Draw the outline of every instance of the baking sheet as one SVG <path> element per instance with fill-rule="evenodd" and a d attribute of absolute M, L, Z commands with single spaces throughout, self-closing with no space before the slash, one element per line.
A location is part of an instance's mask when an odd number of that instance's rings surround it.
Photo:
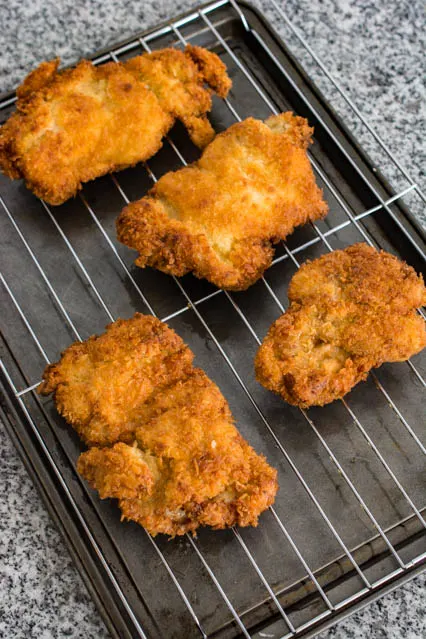
<path fill-rule="evenodd" d="M 254 382 L 253 358 L 258 346 L 253 334 L 262 339 L 272 321 L 282 312 L 262 281 L 243 293 L 217 294 L 187 310 L 188 298 L 170 277 L 150 269 L 140 270 L 132 264 L 135 254 L 115 240 L 114 222 L 125 202 L 110 175 L 83 186 L 82 196 L 49 211 L 19 183 L 0 176 L 0 190 L 5 207 L 0 223 L 2 270 L 8 290 L 2 285 L 2 358 L 17 392 L 39 381 L 46 362 L 11 298 L 10 291 L 49 359 L 53 362 L 70 342 L 102 331 L 108 320 L 99 295 L 114 318 L 149 312 L 140 292 L 161 319 L 182 311 L 167 322 L 195 352 L 195 363 L 206 371 L 226 395 L 242 435 L 278 469 L 280 488 L 274 509 L 312 571 L 318 571 L 332 604 L 343 606 L 366 586 L 348 561 L 342 563 L 342 547 L 291 467 L 289 457 L 306 481 L 347 548 L 351 549 L 370 583 L 397 572 L 399 566 L 309 422 L 298 409 L 287 405 Z M 205 565 L 188 539 L 155 539 L 163 560 L 144 531 L 134 523 L 120 524 L 118 510 L 112 500 L 101 502 L 73 470 L 83 445 L 56 412 L 51 399 L 40 399 L 30 392 L 21 396 L 24 404 L 54 463 L 118 585 L 132 614 L 117 599 L 117 592 L 97 559 L 88 580 L 93 591 L 111 594 L 110 629 L 127 628 L 130 636 L 138 636 L 138 624 L 149 637 L 193 637 L 201 635 L 177 588 L 176 579 L 186 595 L 206 636 L 235 637 L 242 632 L 206 566 L 210 569 L 250 634 L 267 625 L 277 638 L 290 632 L 234 531 L 201 530 L 195 543 Z M 272 64 L 227 3 L 207 14 L 221 36 L 278 110 L 293 109 L 315 125 L 315 143 L 310 153 L 326 180 L 318 179 L 330 206 L 330 216 L 316 225 L 322 234 L 348 220 L 348 210 L 355 216 L 377 206 L 379 210 L 361 220 L 362 227 L 376 243 L 420 268 L 419 256 L 379 201 L 393 195 L 295 65 L 291 57 L 255 12 L 243 7 L 251 23 L 286 70 L 287 78 Z M 384 366 L 348 396 L 348 405 L 376 444 L 414 503 L 421 509 L 425 492 L 424 460 L 421 451 L 394 407 L 421 437 L 420 381 L 406 363 Z M 399 557 L 414 570 L 426 544 L 409 504 L 341 402 L 310 410 L 308 415 L 346 472 L 382 530 L 390 529 Z M 273 515 L 267 511 L 256 529 L 239 530 L 241 538 L 301 636 L 309 626 L 334 615 L 318 594 L 304 567 Z M 272 112 L 212 30 L 200 18 L 178 28 L 192 43 L 213 48 L 227 64 L 234 84 L 229 100 L 240 116 L 268 117 Z M 286 289 L 297 267 L 281 244 L 276 250 L 276 262 L 264 276 L 282 305 L 287 305 Z M 288 238 L 287 246 L 297 260 L 313 259 L 329 250 L 313 227 L 303 227 Z M 131 200 L 143 196 L 152 184 L 148 172 L 141 165 L 116 174 L 119 185 Z M 168 142 L 148 164 L 156 177 L 182 164 Z M 186 275 L 180 283 L 192 303 L 216 293 L 214 286 Z M 334 250 L 364 239 L 352 222 L 327 238 Z M 188 162 L 199 156 L 182 127 L 176 126 L 169 136 Z M 215 99 L 211 120 L 217 132 L 236 121 L 225 103 Z M 422 242 L 397 199 L 392 209 L 418 244 Z M 83 529 L 78 552 L 82 569 L 93 546 Z M 151 38 L 148 45 L 158 49 L 177 40 L 174 31 Z M 19 441 L 30 428 L 23 415 L 10 419 Z M 140 54 L 143 50 L 141 44 L 127 49 L 122 57 Z M 412 362 L 424 374 L 425 358 L 417 355 Z M 27 444 L 26 456 L 45 454 Z M 70 497 L 50 495 L 54 504 Z M 2 119 L 14 107 L 0 109 Z M 379 388 L 382 383 L 394 405 Z M 289 78 L 298 84 L 303 100 Z M 340 149 L 349 150 L 351 162 Z M 33 251 L 34 260 L 21 238 Z"/>

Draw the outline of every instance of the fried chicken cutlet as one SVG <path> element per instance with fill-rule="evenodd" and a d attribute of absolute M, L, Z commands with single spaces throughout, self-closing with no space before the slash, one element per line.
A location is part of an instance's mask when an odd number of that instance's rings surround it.
<path fill-rule="evenodd" d="M 306 150 L 311 141 L 312 130 L 304 119 L 289 112 L 271 117 L 264 122 L 250 118 L 234 125 L 214 139 L 197 162 L 176 172 L 170 172 L 163 176 L 144 198 L 127 206 L 117 220 L 118 240 L 140 253 L 135 262 L 140 267 L 151 266 L 169 274 L 180 276 L 192 271 L 198 278 L 205 278 L 221 288 L 232 290 L 244 290 L 256 281 L 271 264 L 274 251 L 272 245 L 283 239 L 299 225 L 325 216 L 328 208 L 316 183 Z"/>
<path fill-rule="evenodd" d="M 43 394 L 53 393 L 58 410 L 77 431 L 89 446 L 89 450 L 81 455 L 78 461 L 78 470 L 99 493 L 101 498 L 117 498 L 123 519 L 131 519 L 145 527 L 150 534 L 180 535 L 204 525 L 220 528 L 235 525 L 256 525 L 261 512 L 272 504 L 278 488 L 275 470 L 268 465 L 264 457 L 255 452 L 237 431 L 228 404 L 218 388 L 203 371 L 192 366 L 193 354 L 172 329 L 153 317 L 136 314 L 133 319 L 117 321 L 108 326 L 105 334 L 71 346 L 63 353 L 60 361 L 46 368 L 39 391 Z"/>
<path fill-rule="evenodd" d="M 415 309 L 426 303 L 426 290 L 422 278 L 408 265 L 389 254 L 361 243 L 333 252 L 301 266 L 292 279 L 288 290 L 289 308 L 271 327 L 256 356 L 255 365 L 257 380 L 264 386 L 282 396 L 288 403 L 302 407 L 326 404 L 343 397 L 355 385 L 366 378 L 370 369 L 381 366 L 384 362 L 397 362 L 406 360 L 423 349 L 426 344 L 425 322 Z"/>
<path fill-rule="evenodd" d="M 185 125 L 194 143 L 202 148 L 214 138 L 214 132 L 206 116 L 211 108 L 211 91 L 225 98 L 231 85 L 225 66 L 216 55 L 202 48 L 188 45 L 184 52 L 171 48 L 144 54 L 121 63 L 112 62 L 97 66 L 84 59 L 74 68 L 58 72 L 59 59 L 43 63 L 27 77 L 17 91 L 17 110 L 0 130 L 0 170 L 13 179 L 23 178 L 28 188 L 51 205 L 59 205 L 74 195 L 83 183 L 110 172 L 128 167 L 152 157 L 162 145 L 162 140 L 178 118 Z"/>
<path fill-rule="evenodd" d="M 37 390 L 44 395 L 54 393 L 55 403 L 59 413 L 74 427 L 83 441 L 89 446 L 95 445 L 106 446 L 122 441 L 129 443 L 134 442 L 134 432 L 138 424 L 138 414 L 147 401 L 172 384 L 188 375 L 192 368 L 193 354 L 180 337 L 165 324 L 153 317 L 138 314 L 131 320 L 118 320 L 108 326 L 106 332 L 99 337 L 93 336 L 83 342 L 75 342 L 64 351 L 59 362 L 48 366 L 43 375 L 43 381 Z"/>

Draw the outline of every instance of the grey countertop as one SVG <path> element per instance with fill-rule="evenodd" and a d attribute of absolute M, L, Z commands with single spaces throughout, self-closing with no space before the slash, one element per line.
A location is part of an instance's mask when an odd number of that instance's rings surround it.
<path fill-rule="evenodd" d="M 402 0 L 398 2 L 361 0 L 292 0 L 284 4 L 287 13 L 375 129 L 384 138 L 389 149 L 408 170 L 413 180 L 424 186 L 425 148 L 425 50 L 424 9 L 422 0 Z M 0 491 L 0 637 L 33 638 L 67 637 L 104 638 L 108 634 L 70 558 L 62 540 L 51 521 L 2 425 L 0 423 Z M 198 4 L 190 0 L 155 0 L 151 2 L 104 0 L 34 0 L 30 3 L 12 0 L 0 2 L 0 31 L 2 35 L 2 56 L 0 62 L 0 92 L 14 87 L 39 61 L 59 55 L 66 64 Z M 426 635 L 426 613 L 424 599 L 425 578 L 424 574 L 327 631 L 320 637 L 416 639 Z M 408 183 L 353 115 L 287 30 L 282 27 L 282 34 L 320 86 L 397 189 L 404 189 Z M 415 194 L 406 199 L 424 222 L 426 217 Z M 268 0 L 253 2 L 262 8 L 270 7 Z M 278 29 L 275 11 L 266 12 Z"/>

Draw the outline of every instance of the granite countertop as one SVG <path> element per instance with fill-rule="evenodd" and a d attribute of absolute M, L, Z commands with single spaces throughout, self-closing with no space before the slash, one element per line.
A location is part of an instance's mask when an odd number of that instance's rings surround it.
<path fill-rule="evenodd" d="M 361 0 L 291 0 L 285 4 L 288 14 L 389 147 L 417 183 L 424 187 L 425 89 L 423 82 L 425 39 L 423 2 L 419 0 L 401 0 L 397 2 Z M 0 491 L 0 637 L 28 638 L 77 637 L 102 639 L 109 636 L 71 560 L 62 540 L 45 509 L 2 425 L 0 423 Z M 150 2 L 105 0 L 34 0 L 30 3 L 8 0 L 1 8 L 2 57 L 0 61 L 0 92 L 13 88 L 38 62 L 58 55 L 68 63 L 194 6 L 198 3 L 190 0 L 154 0 Z M 426 612 L 424 598 L 426 579 L 424 574 L 321 634 L 322 639 L 337 637 L 341 639 L 361 637 L 417 639 L 426 635 Z M 313 76 L 398 190 L 405 188 L 408 183 L 372 143 L 371 136 L 361 129 L 347 107 L 336 95 L 289 36 L 288 31 L 282 33 Z M 414 195 L 406 199 L 424 223 L 426 217 Z M 270 5 L 266 0 L 251 1 L 262 9 Z M 269 10 L 269 18 L 277 15 Z"/>

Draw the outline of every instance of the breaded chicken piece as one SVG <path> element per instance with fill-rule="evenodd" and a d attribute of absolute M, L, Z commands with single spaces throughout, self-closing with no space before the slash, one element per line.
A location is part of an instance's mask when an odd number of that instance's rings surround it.
<path fill-rule="evenodd" d="M 136 314 L 132 320 L 119 320 L 109 325 L 105 333 L 98 337 L 94 336 L 83 342 L 75 342 L 63 352 L 59 362 L 48 366 L 44 372 L 43 381 L 37 391 L 45 396 L 53 392 L 58 411 L 75 429 L 87 445 L 110 445 L 118 441 L 133 442 L 135 430 L 139 423 L 138 412 L 151 397 L 192 371 L 193 354 L 180 337 L 165 324 L 153 317 Z"/>
<path fill-rule="evenodd" d="M 188 46 L 184 52 L 174 49 L 165 49 L 145 54 L 122 63 L 113 62 L 97 66 L 84 59 L 74 68 L 58 72 L 59 59 L 43 63 L 27 77 L 17 91 L 17 110 L 0 130 L 0 169 L 13 179 L 24 178 L 28 188 L 52 205 L 59 205 L 75 194 L 83 183 L 110 172 L 122 169 L 148 159 L 158 151 L 162 144 L 162 140 L 178 118 L 186 126 L 194 143 L 202 148 L 214 138 L 214 132 L 206 116 L 211 107 L 211 91 L 205 88 L 205 84 L 222 97 L 226 96 L 231 85 L 224 65 L 216 55 L 199 47 Z"/>
<path fill-rule="evenodd" d="M 273 503 L 277 488 L 276 471 L 269 466 L 263 456 L 257 455 L 236 430 L 228 404 L 215 384 L 199 369 L 193 369 L 192 373 L 153 398 L 135 433 L 134 445 L 118 443 L 111 448 L 92 448 L 81 456 L 78 462 L 78 470 L 99 493 L 101 498 L 112 497 L 118 499 L 123 518 L 134 520 L 143 526 L 153 535 L 160 533 L 179 536 L 204 524 L 218 529 L 233 525 L 256 526 L 260 513 Z"/>
<path fill-rule="evenodd" d="M 342 397 L 361 380 L 365 380 L 371 368 L 378 367 L 387 362 L 403 361 L 422 350 L 426 344 L 425 322 L 415 309 L 426 303 L 426 290 L 422 278 L 408 265 L 389 254 L 361 243 L 336 251 L 304 264 L 293 277 L 289 286 L 288 297 L 291 303 L 287 311 L 271 327 L 256 356 L 255 365 L 257 380 L 264 386 L 280 395 L 290 404 L 306 407 L 326 404 Z"/>
<path fill-rule="evenodd" d="M 140 253 L 135 263 L 141 267 L 150 266 L 179 277 L 191 271 L 199 278 L 205 278 L 219 287 L 231 290 L 244 290 L 256 281 L 271 264 L 273 253 L 272 244 L 284 239 L 297 226 L 325 216 L 328 209 L 316 184 L 306 150 L 311 141 L 312 130 L 304 119 L 289 112 L 268 118 L 265 123 L 251 118 L 236 124 L 216 137 L 203 153 L 199 161 L 176 172 L 168 173 L 161 178 L 147 196 L 125 208 L 117 220 L 118 240 Z"/>
<path fill-rule="evenodd" d="M 270 467 L 263 456 L 256 453 L 237 431 L 228 405 L 218 388 L 203 371 L 192 366 L 192 353 L 172 330 L 155 318 L 137 314 L 132 320 L 120 320 L 110 325 L 104 334 L 68 348 L 63 354 L 60 362 L 47 368 L 39 391 L 43 394 L 54 392 L 58 409 L 90 446 L 97 443 L 79 457 L 78 470 L 99 493 L 101 498 L 118 498 L 123 519 L 131 519 L 141 524 L 153 535 L 165 533 L 173 536 L 196 530 L 201 524 L 221 528 L 234 525 L 256 525 L 261 512 L 273 503 L 278 488 L 276 470 Z"/>

